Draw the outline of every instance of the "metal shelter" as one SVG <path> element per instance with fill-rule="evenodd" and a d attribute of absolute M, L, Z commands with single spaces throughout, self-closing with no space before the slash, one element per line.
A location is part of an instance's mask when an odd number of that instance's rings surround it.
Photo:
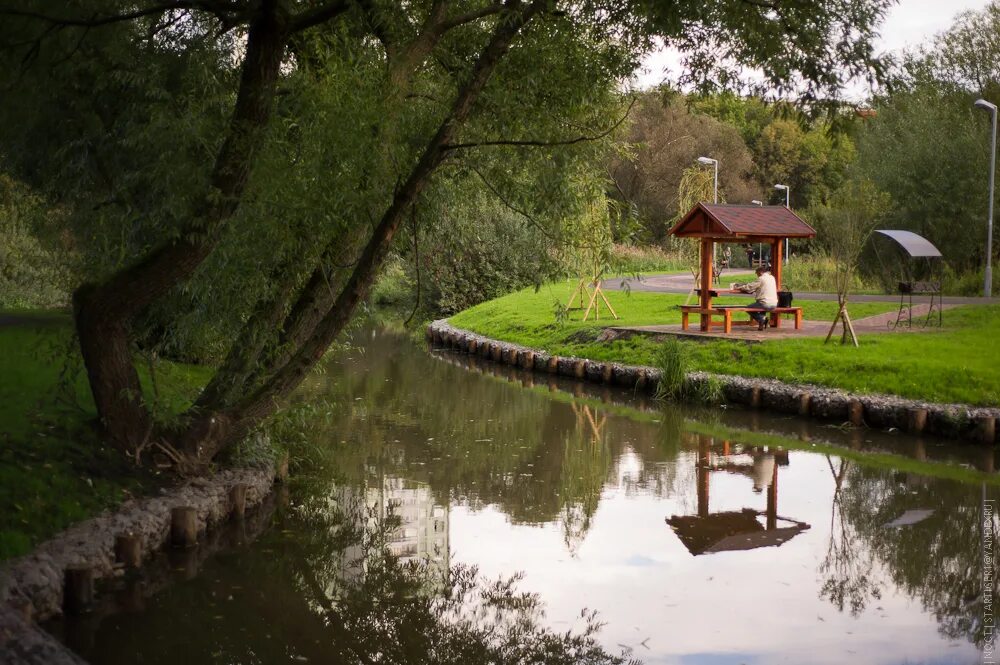
<path fill-rule="evenodd" d="M 900 296 L 900 302 L 896 320 L 888 324 L 893 329 L 901 326 L 912 327 L 913 296 L 929 296 L 929 307 L 923 322 L 924 327 L 931 324 L 942 325 L 942 286 L 938 269 L 944 256 L 929 240 L 911 231 L 878 229 L 873 232 L 891 240 L 907 258 L 901 263 L 897 276 L 897 290 Z M 885 263 L 880 256 L 880 262 L 886 271 Z"/>

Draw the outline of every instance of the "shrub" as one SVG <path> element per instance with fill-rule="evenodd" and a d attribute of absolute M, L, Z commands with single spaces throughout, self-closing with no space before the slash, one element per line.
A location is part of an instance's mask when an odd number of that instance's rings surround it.
<path fill-rule="evenodd" d="M 654 354 L 654 365 L 660 372 L 660 378 L 655 395 L 656 399 L 663 401 L 679 401 L 685 397 L 687 386 L 687 373 L 689 362 L 689 353 L 683 342 L 674 337 L 669 337 L 659 345 Z"/>
<path fill-rule="evenodd" d="M 614 273 L 624 275 L 630 275 L 645 272 L 670 272 L 683 271 L 687 269 L 687 264 L 679 254 L 667 251 L 657 245 L 635 245 L 615 244 L 612 249 L 611 258 L 611 268 Z"/>
<path fill-rule="evenodd" d="M 26 185 L 0 173 L 0 308 L 48 308 L 68 305 L 71 280 L 70 259 L 72 255 L 69 236 L 61 236 L 54 231 L 54 220 L 59 213 L 49 207 L 44 200 L 30 191 Z"/>

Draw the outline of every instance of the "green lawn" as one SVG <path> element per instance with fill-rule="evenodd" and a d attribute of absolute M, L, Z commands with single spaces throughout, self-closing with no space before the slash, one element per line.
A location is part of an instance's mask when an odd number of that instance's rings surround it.
<path fill-rule="evenodd" d="M 0 560 L 29 551 L 32 545 L 77 521 L 84 519 L 118 503 L 129 494 L 145 491 L 161 482 L 154 473 L 140 473 L 118 453 L 103 443 L 92 425 L 96 416 L 67 316 L 47 313 L 26 317 L 19 313 L 17 323 L 0 325 Z M 205 379 L 204 369 L 160 362 L 157 371 L 157 386 L 166 411 L 182 409 Z M 148 392 L 149 380 L 146 372 L 143 377 Z"/>
<path fill-rule="evenodd" d="M 819 338 L 777 340 L 755 345 L 732 341 L 689 342 L 692 369 L 819 384 L 864 393 L 887 393 L 918 399 L 986 405 L 1000 405 L 1000 357 L 990 341 L 1000 328 L 1000 306 L 959 307 L 945 312 L 945 330 L 922 334 L 886 333 L 863 335 L 860 349 L 825 343 Z M 565 304 L 573 285 L 560 282 L 537 290 L 527 289 L 478 305 L 450 318 L 452 325 L 494 338 L 546 350 L 551 353 L 636 364 L 651 364 L 656 342 L 642 336 L 608 343 L 596 342 L 602 328 L 611 325 L 645 325 L 679 323 L 681 317 L 675 306 L 684 302 L 686 296 L 673 294 L 606 292 L 620 319 L 582 322 L 580 312 L 573 312 L 570 322 L 556 322 L 555 303 Z M 836 311 L 836 302 L 800 301 L 806 320 L 832 320 Z M 854 320 L 896 309 L 891 303 L 854 303 L 850 310 Z M 719 298 L 719 304 L 746 302 L 745 298 Z"/>

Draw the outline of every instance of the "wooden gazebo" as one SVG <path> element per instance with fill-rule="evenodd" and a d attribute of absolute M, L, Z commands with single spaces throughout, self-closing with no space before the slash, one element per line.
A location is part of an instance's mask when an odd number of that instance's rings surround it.
<path fill-rule="evenodd" d="M 669 231 L 669 235 L 700 240 L 699 306 L 691 310 L 701 315 L 701 330 L 710 330 L 712 314 L 724 314 L 723 310 L 712 309 L 712 298 L 718 295 L 718 290 L 713 290 L 713 263 L 714 247 L 716 243 L 763 243 L 770 246 L 772 265 L 771 271 L 776 281 L 778 290 L 782 290 L 782 256 L 785 243 L 789 238 L 810 238 L 816 235 L 815 230 L 788 208 L 781 206 L 764 206 L 737 204 L 715 204 L 699 203 Z M 730 318 L 726 312 L 727 332 Z"/>

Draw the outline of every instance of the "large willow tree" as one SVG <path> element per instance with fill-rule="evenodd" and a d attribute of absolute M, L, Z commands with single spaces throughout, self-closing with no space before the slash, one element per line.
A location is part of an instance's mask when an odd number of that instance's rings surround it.
<path fill-rule="evenodd" d="M 588 204 L 573 186 L 623 114 L 622 84 L 657 37 L 687 51 L 690 83 L 733 82 L 741 66 L 765 71 L 768 85 L 818 103 L 835 96 L 846 77 L 878 73 L 869 42 L 890 0 L 708 0 L 704 2 L 491 0 L 76 0 L 64 3 L 0 0 L 0 62 L 5 93 L 0 109 L 0 150 L 8 168 L 73 210 L 75 237 L 91 258 L 92 273 L 74 292 L 75 323 L 94 399 L 107 437 L 127 455 L 155 443 L 192 468 L 209 461 L 273 413 L 316 364 L 362 302 L 396 233 L 426 200 L 455 193 L 448 184 L 474 174 L 505 202 L 538 223 L 554 225 Z M 167 310 L 175 318 L 222 310 L 239 322 L 227 356 L 191 410 L 171 426 L 157 424 L 144 398 L 135 364 L 138 322 L 179 293 L 196 311 Z"/>

